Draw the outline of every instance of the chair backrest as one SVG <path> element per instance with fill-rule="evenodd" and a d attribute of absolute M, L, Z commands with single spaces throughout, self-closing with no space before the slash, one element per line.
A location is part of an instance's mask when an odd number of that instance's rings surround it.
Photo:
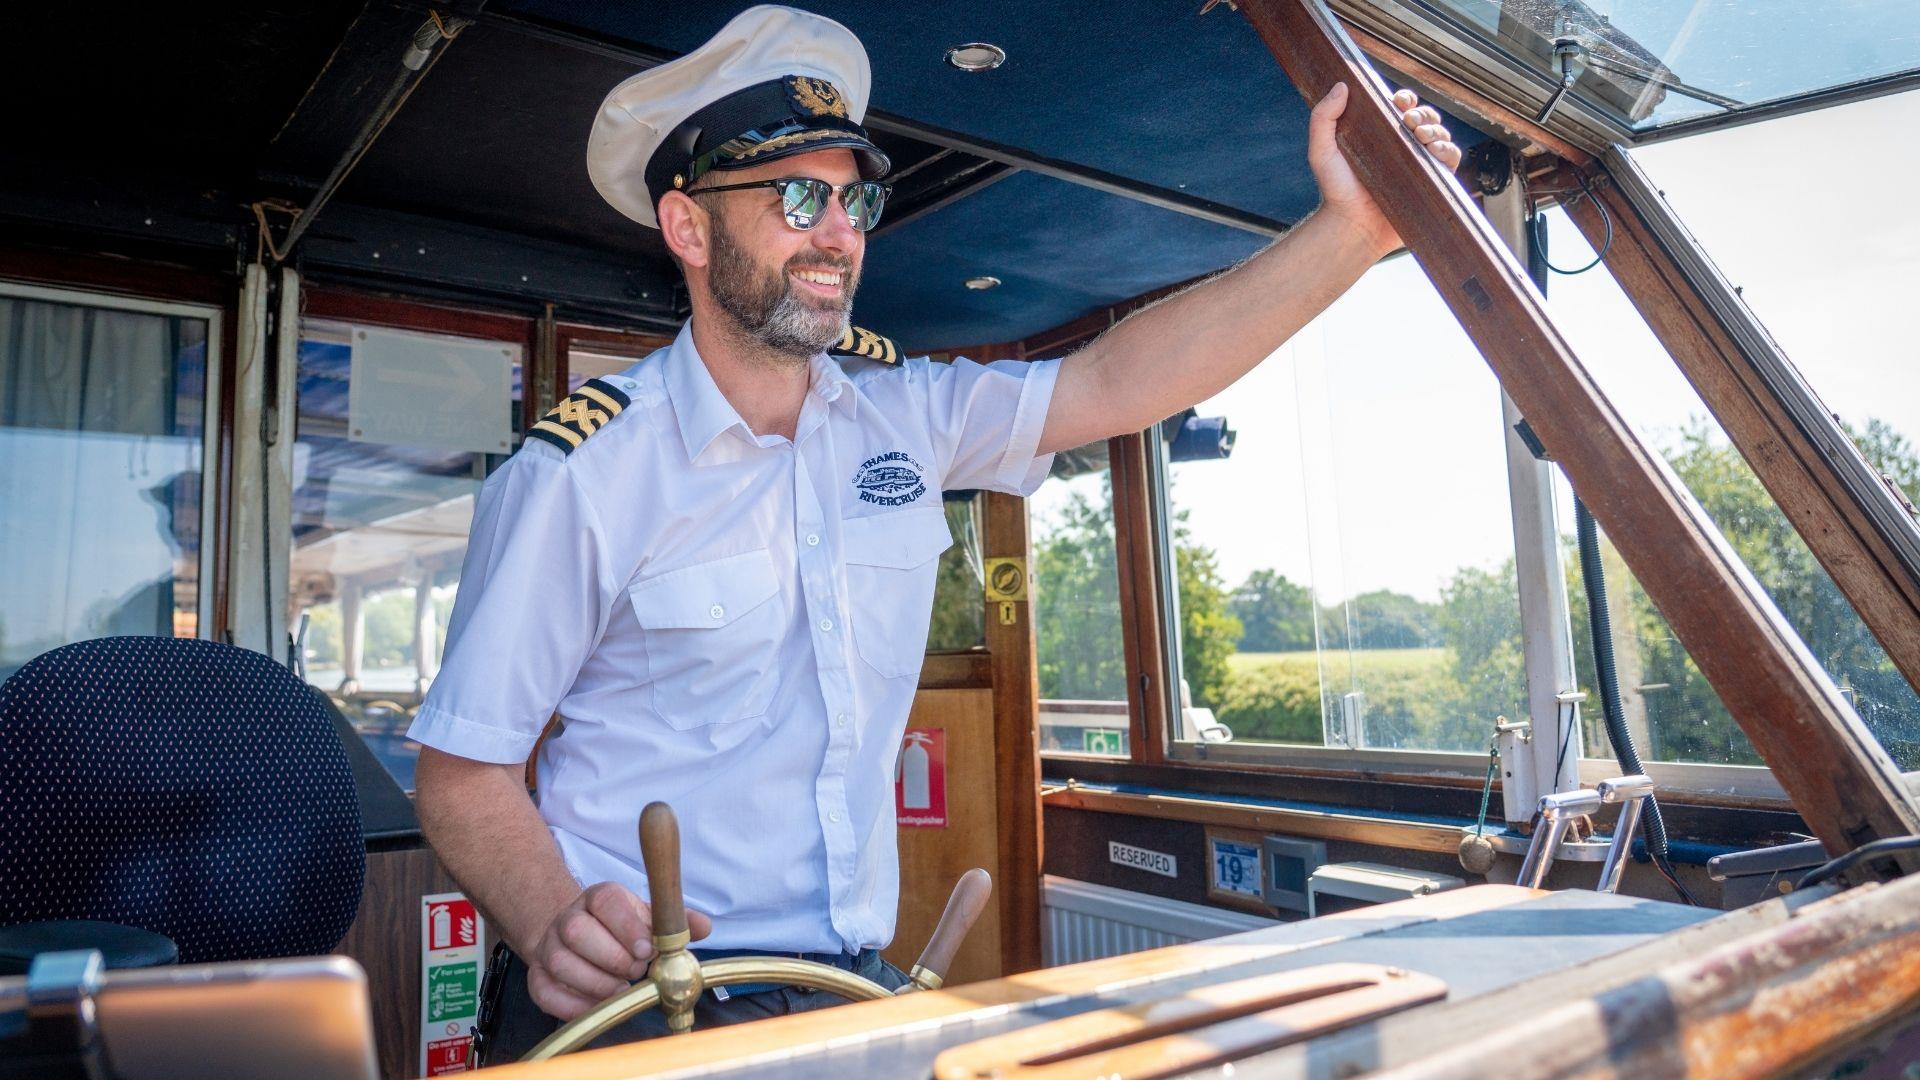
<path fill-rule="evenodd" d="M 355 918 L 363 886 L 364 846 L 354 780 L 323 698 L 264 655 L 208 641 L 151 637 L 117 637 L 78 642 L 38 656 L 0 686 L 0 925 L 55 919 L 97 919 L 135 926 L 172 937 L 186 963 L 317 954 L 332 951 Z"/>

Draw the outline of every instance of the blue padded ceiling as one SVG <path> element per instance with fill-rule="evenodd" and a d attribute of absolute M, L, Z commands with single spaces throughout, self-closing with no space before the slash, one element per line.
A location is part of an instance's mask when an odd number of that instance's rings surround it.
<path fill-rule="evenodd" d="M 1019 173 L 901 228 L 871 239 L 853 317 L 858 324 L 894 338 L 908 351 L 921 352 L 952 345 L 1012 340 L 1035 334 L 1105 306 L 1235 263 L 1265 244 L 1260 236 L 1035 174 Z M 963 281 L 978 274 L 999 277 L 1003 285 L 987 291 L 968 290 Z"/>
<path fill-rule="evenodd" d="M 844 22 L 864 41 L 874 68 L 873 107 L 921 122 L 1175 189 L 1286 221 L 1296 221 L 1316 204 L 1315 190 L 1304 161 L 1307 108 L 1244 17 L 1223 4 L 1201 17 L 1201 0 L 1109 0 L 1097 6 L 1000 0 L 932 4 L 877 0 L 803 0 L 796 5 Z M 678 54 L 697 47 L 749 2 L 581 5 L 573 0 L 507 0 L 489 7 Z M 1009 61 L 993 72 L 966 74 L 943 62 L 947 46 L 985 40 L 1008 50 Z"/>

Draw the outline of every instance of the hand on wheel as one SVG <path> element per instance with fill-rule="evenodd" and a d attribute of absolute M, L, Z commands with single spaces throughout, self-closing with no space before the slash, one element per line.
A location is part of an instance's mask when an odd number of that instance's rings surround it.
<path fill-rule="evenodd" d="M 529 994 L 543 1011 L 561 1020 L 571 1020 L 644 975 L 653 955 L 651 906 L 631 891 L 613 882 L 600 882 L 585 889 L 550 921 L 527 960 Z M 702 939 L 711 931 L 711 920 L 701 912 L 687 911 L 691 939 Z"/>

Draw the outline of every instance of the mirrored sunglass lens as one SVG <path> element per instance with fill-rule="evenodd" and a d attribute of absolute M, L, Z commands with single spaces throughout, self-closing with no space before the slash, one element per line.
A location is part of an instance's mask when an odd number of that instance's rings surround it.
<path fill-rule="evenodd" d="M 851 185 L 844 194 L 850 219 L 861 232 L 869 230 L 878 224 L 886 199 L 885 186 L 873 180 Z"/>
<path fill-rule="evenodd" d="M 784 182 L 781 191 L 785 214 L 796 227 L 803 229 L 811 228 L 824 208 L 831 187 L 822 182 L 806 179 L 795 179 Z"/>

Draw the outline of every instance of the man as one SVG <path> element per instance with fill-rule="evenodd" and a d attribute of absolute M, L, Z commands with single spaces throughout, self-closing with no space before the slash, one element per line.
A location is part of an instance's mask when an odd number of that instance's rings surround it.
<path fill-rule="evenodd" d="M 940 505 L 941 489 L 986 488 L 1027 495 L 1045 478 L 1053 452 L 1143 428 L 1218 391 L 1252 368 L 1400 243 L 1332 141 L 1346 95 L 1339 87 L 1313 110 L 1308 157 L 1325 199 L 1322 208 L 1247 263 L 1137 314 L 1065 360 L 987 364 L 896 361 L 891 343 L 847 326 L 869 229 L 884 208 L 886 159 L 859 127 L 868 100 L 869 66 L 858 40 L 837 22 L 766 5 L 745 11 L 696 52 L 627 80 L 608 95 L 589 142 L 589 168 L 598 190 L 629 218 L 659 230 L 686 277 L 693 315 L 674 343 L 619 375 L 590 382 L 533 429 L 521 451 L 489 479 L 478 503 L 443 668 L 409 734 L 424 745 L 417 776 L 419 816 L 439 855 L 512 946 L 492 1056 L 505 1060 L 644 973 L 653 949 L 634 819 L 646 801 L 672 803 L 683 827 L 684 885 L 695 937 L 713 952 L 800 953 L 897 987 L 904 979 L 874 954 L 892 937 L 898 890 L 891 779 L 929 627 L 935 558 L 950 542 Z M 703 998 L 700 1025 L 813 1008 L 837 998 L 751 986 Z M 1406 95 L 1395 100 L 1419 139 L 1450 169 L 1460 158 L 1435 114 Z M 552 714 L 559 730 L 540 745 L 538 808 L 523 787 L 523 765 Z M 615 1033 L 625 1039 L 661 1030 L 653 1013 Z M 824 354 L 839 344 L 873 357 L 841 364 Z"/>

